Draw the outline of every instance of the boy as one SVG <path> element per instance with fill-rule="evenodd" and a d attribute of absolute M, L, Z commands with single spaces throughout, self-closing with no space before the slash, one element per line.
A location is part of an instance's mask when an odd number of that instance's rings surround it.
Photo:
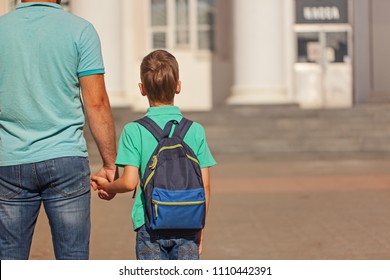
<path fill-rule="evenodd" d="M 139 86 L 141 94 L 147 97 L 150 105 L 146 115 L 154 121 L 162 130 L 168 121 L 174 120 L 180 122 L 182 115 L 178 107 L 174 106 L 174 100 L 175 94 L 179 94 L 181 90 L 181 83 L 179 79 L 179 69 L 178 64 L 174 56 L 166 51 L 158 50 L 146 55 L 141 64 L 141 82 Z M 198 259 L 202 249 L 202 243 L 203 231 L 185 230 L 151 231 L 145 227 L 145 202 L 142 191 L 138 191 L 132 212 L 133 228 L 137 232 L 136 247 L 136 256 L 138 260 L 153 259 Z M 138 123 L 133 122 L 126 125 L 120 138 L 116 165 L 125 168 L 121 177 L 111 183 L 104 179 L 95 176 L 91 179 L 98 184 L 100 198 L 110 199 L 114 193 L 122 193 L 134 190 L 138 184 L 139 176 L 142 178 L 150 158 L 157 145 L 157 141 L 147 129 Z M 199 124 L 194 122 L 189 129 L 184 138 L 184 142 L 193 150 L 200 164 L 206 199 L 206 214 L 208 209 L 210 198 L 210 176 L 209 167 L 216 164 L 211 154 L 206 141 L 204 128 Z"/>

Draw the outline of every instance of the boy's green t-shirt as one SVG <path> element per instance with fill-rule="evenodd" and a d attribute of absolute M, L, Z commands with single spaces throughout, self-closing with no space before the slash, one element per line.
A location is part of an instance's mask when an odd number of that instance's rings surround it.
<path fill-rule="evenodd" d="M 139 168 L 140 172 L 140 178 L 142 178 L 149 160 L 153 152 L 157 145 L 157 141 L 148 130 L 138 123 L 133 122 L 126 125 L 124 128 L 119 141 L 116 165 L 122 167 L 130 165 Z M 198 158 L 201 168 L 211 167 L 216 164 L 207 144 L 204 128 L 198 123 L 194 122 L 183 139 L 192 149 Z M 149 108 L 146 115 L 158 124 L 162 129 L 168 121 L 173 120 L 180 121 L 183 117 L 178 107 L 174 106 L 161 106 Z M 133 229 L 136 230 L 145 224 L 144 201 L 142 191 L 139 191 L 137 195 L 133 206 L 132 213 Z"/>

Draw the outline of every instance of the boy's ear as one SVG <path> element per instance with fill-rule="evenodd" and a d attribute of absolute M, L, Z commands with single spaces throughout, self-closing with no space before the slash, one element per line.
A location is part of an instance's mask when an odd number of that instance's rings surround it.
<path fill-rule="evenodd" d="M 144 87 L 142 83 L 140 83 L 138 84 L 141 94 L 143 95 L 141 96 L 146 96 L 147 95 L 144 89 Z"/>
<path fill-rule="evenodd" d="M 175 93 L 178 94 L 181 92 L 181 81 L 179 80 L 177 84 L 176 91 Z"/>

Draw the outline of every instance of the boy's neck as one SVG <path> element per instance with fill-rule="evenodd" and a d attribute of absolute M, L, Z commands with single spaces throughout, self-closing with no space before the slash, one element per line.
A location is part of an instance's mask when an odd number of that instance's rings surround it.
<path fill-rule="evenodd" d="M 173 101 L 172 103 L 163 103 L 157 102 L 151 103 L 150 101 L 150 107 L 155 107 L 170 106 L 174 106 L 174 105 Z"/>
<path fill-rule="evenodd" d="M 52 3 L 56 3 L 58 4 L 56 0 L 22 0 L 21 2 L 25 3 L 32 2 L 45 2 Z"/>

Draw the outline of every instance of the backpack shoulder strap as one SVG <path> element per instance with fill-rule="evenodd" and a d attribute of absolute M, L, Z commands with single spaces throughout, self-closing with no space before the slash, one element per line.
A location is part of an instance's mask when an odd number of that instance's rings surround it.
<path fill-rule="evenodd" d="M 155 137 L 158 142 L 162 139 L 168 137 L 172 127 L 174 123 L 177 124 L 177 121 L 172 120 L 167 122 L 163 130 L 150 118 L 146 116 L 142 118 L 135 121 L 136 122 L 143 126 Z"/>
<path fill-rule="evenodd" d="M 146 116 L 142 118 L 135 121 L 136 122 L 143 126 L 155 137 L 157 141 L 160 141 L 163 137 L 163 131 L 153 120 Z"/>
<path fill-rule="evenodd" d="M 173 134 L 172 137 L 178 137 L 183 140 L 187 132 L 191 126 L 193 122 L 193 121 L 187 119 L 183 117 L 179 124 L 176 126 Z"/>

